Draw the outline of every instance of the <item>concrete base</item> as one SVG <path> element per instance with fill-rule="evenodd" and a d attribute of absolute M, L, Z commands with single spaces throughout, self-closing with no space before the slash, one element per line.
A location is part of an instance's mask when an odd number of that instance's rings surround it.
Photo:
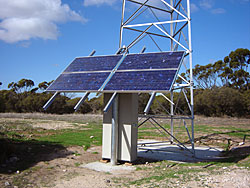
<path fill-rule="evenodd" d="M 195 157 L 189 151 L 180 149 L 177 145 L 173 145 L 168 142 L 160 142 L 156 140 L 139 140 L 138 143 L 138 157 L 149 158 L 149 159 L 158 160 L 165 160 L 179 162 L 196 162 L 214 160 L 219 158 L 219 156 L 223 150 L 223 149 L 218 148 L 202 147 L 195 147 Z M 191 146 L 186 146 L 187 148 L 191 150 Z"/>
<path fill-rule="evenodd" d="M 109 163 L 93 162 L 94 163 L 89 163 L 85 165 L 81 165 L 80 167 L 88 168 L 89 169 L 102 172 L 108 172 L 114 174 L 123 174 L 130 173 L 130 172 L 135 170 L 136 168 L 133 166 L 129 166 L 121 165 L 113 166 Z"/>

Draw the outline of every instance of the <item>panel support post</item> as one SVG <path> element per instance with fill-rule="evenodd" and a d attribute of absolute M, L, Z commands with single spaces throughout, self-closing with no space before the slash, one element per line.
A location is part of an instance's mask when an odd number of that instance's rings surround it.
<path fill-rule="evenodd" d="M 174 104 L 172 103 L 170 103 L 170 108 L 171 122 L 171 135 L 174 135 L 174 118 L 173 120 L 174 112 Z M 171 90 L 170 94 L 170 98 L 173 103 L 173 97 L 174 99 L 173 94 L 173 90 Z M 172 136 L 170 139 L 170 141 L 173 143 L 174 140 Z"/>
<path fill-rule="evenodd" d="M 54 93 L 54 94 L 49 100 L 48 102 L 47 100 L 47 102 L 43 107 L 44 110 L 47 110 L 50 105 L 52 104 L 55 99 L 55 98 L 61 93 L 58 92 Z"/>
<path fill-rule="evenodd" d="M 118 120 L 119 114 L 118 110 L 119 106 L 119 95 L 118 93 L 115 97 L 114 101 L 112 105 L 112 127 L 111 144 L 111 165 L 113 166 L 117 164 L 117 159 L 118 147 Z"/>
<path fill-rule="evenodd" d="M 84 95 L 79 101 L 74 108 L 74 109 L 76 113 L 79 109 L 81 105 L 88 97 L 90 93 L 88 92 L 87 91 Z"/>
<path fill-rule="evenodd" d="M 151 96 L 144 111 L 144 114 L 147 115 L 149 111 L 154 99 L 156 95 L 156 92 L 153 92 L 151 95 Z"/>

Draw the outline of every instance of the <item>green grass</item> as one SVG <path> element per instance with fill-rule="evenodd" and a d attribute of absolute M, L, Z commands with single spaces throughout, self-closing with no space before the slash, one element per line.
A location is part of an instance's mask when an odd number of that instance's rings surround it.
<path fill-rule="evenodd" d="M 84 148 L 84 150 L 86 150 L 92 145 L 101 145 L 102 139 L 102 126 L 97 124 L 89 124 L 89 125 L 85 127 L 90 129 L 86 130 L 79 130 L 69 129 L 59 130 L 55 132 L 56 134 L 46 136 L 38 138 L 39 141 L 43 141 L 54 142 L 58 144 L 60 144 L 64 146 L 74 146 L 72 145 L 83 146 Z M 89 138 L 92 136 L 94 136 L 93 138 Z"/>
<path fill-rule="evenodd" d="M 79 167 L 81 164 L 82 163 L 76 162 L 75 165 L 75 167 Z"/>
<path fill-rule="evenodd" d="M 57 134 L 49 136 L 38 138 L 39 141 L 45 141 L 52 142 L 66 146 L 79 145 L 77 146 L 89 145 L 93 144 L 94 141 L 98 141 L 94 143 L 96 144 L 94 145 L 101 145 L 101 138 L 100 140 L 97 136 L 95 139 L 91 139 L 89 138 L 90 136 L 88 132 L 84 131 L 66 130 Z"/>
<path fill-rule="evenodd" d="M 149 124 L 147 125 L 144 126 L 144 125 L 138 129 L 138 137 L 139 139 L 150 138 L 162 138 L 165 136 L 161 134 L 153 125 Z M 170 129 L 170 125 L 166 124 L 163 124 L 165 125 L 161 125 L 168 130 Z"/>
<path fill-rule="evenodd" d="M 2 132 L 2 134 L 0 134 L 0 138 L 3 137 L 13 139 L 11 140 L 22 142 L 20 141 L 34 140 L 41 141 L 52 142 L 56 144 L 60 144 L 64 146 L 74 146 L 72 145 L 84 146 L 86 150 L 87 149 L 92 145 L 101 145 L 102 138 L 102 128 L 101 124 L 93 123 L 89 123 L 88 126 L 83 127 L 89 129 L 87 130 L 66 129 L 56 130 L 47 130 L 36 128 L 32 128 L 27 121 L 18 121 L 18 120 L 14 122 L 10 121 L 5 121 L 4 125 L 0 125 L 0 132 Z M 93 139 L 89 137 L 94 136 Z"/>

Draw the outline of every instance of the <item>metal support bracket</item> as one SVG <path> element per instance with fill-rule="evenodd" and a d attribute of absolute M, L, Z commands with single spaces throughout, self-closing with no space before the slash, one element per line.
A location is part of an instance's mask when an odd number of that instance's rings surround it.
<path fill-rule="evenodd" d="M 169 98 L 162 93 L 161 92 L 161 96 L 162 96 L 169 102 L 173 105 L 175 105 Z"/>
<path fill-rule="evenodd" d="M 88 92 L 87 91 L 84 95 L 79 101 L 74 108 L 74 109 L 76 113 L 79 109 L 81 105 L 88 97 L 90 93 Z"/>
<path fill-rule="evenodd" d="M 182 91 L 184 95 L 186 101 L 188 105 L 190 111 L 192 112 L 191 106 L 186 94 L 184 88 Z"/>
<path fill-rule="evenodd" d="M 146 46 L 144 46 L 140 52 L 140 54 L 144 53 L 146 49 Z"/>
<path fill-rule="evenodd" d="M 93 50 L 89 55 L 89 56 L 93 56 L 96 52 L 96 50 Z"/>
<path fill-rule="evenodd" d="M 52 104 L 55 99 L 60 93 L 61 92 L 56 92 L 49 100 L 43 107 L 44 110 L 47 110 L 50 105 Z"/>
<path fill-rule="evenodd" d="M 153 92 L 150 98 L 144 111 L 144 114 L 148 114 L 150 108 L 156 95 L 156 92 Z"/>
<path fill-rule="evenodd" d="M 127 52 L 125 52 L 122 56 L 118 63 L 117 64 L 111 72 L 108 77 L 104 82 L 98 91 L 101 92 L 103 91 L 108 83 L 115 73 L 119 67 L 126 57 L 127 56 Z"/>
<path fill-rule="evenodd" d="M 116 98 L 117 92 L 115 92 L 111 97 L 104 109 L 104 111 L 103 109 L 104 113 L 108 113 L 107 112 L 109 109 L 115 98 Z"/>
<path fill-rule="evenodd" d="M 186 130 L 191 144 L 192 144 L 192 139 L 189 132 L 187 125 L 184 119 L 183 118 L 183 122 Z"/>
<path fill-rule="evenodd" d="M 182 80 L 188 84 L 190 84 L 186 79 L 179 74 L 178 73 L 178 77 L 182 79 Z"/>

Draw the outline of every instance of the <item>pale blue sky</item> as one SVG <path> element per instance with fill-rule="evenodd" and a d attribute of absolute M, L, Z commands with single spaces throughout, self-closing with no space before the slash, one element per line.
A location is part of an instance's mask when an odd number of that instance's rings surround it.
<path fill-rule="evenodd" d="M 18 0 L 0 0 L 0 80 L 3 84 L 0 89 L 6 89 L 8 84 L 13 81 L 16 82 L 23 78 L 32 79 L 36 85 L 44 81 L 50 81 L 56 78 L 75 57 L 86 56 L 94 49 L 97 51 L 96 55 L 103 55 L 114 54 L 118 48 L 119 36 L 119 29 L 121 13 L 121 0 Z M 191 0 L 192 6 L 192 41 L 194 53 L 194 64 L 207 64 L 222 59 L 232 51 L 238 48 L 246 48 L 250 49 L 250 0 Z"/>

